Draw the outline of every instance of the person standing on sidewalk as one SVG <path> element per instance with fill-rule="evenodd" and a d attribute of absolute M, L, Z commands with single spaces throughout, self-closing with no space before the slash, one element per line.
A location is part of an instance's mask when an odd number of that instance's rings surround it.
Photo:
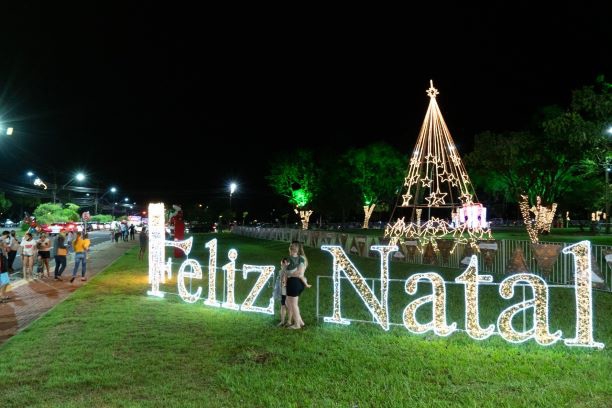
<path fill-rule="evenodd" d="M 89 248 L 90 243 L 89 239 L 83 239 L 81 231 L 77 232 L 75 241 L 73 242 L 73 246 L 75 253 L 75 264 L 70 282 L 72 283 L 76 278 L 77 272 L 78 272 L 79 264 L 82 264 L 82 270 L 81 268 L 82 275 L 81 280 L 84 281 L 86 280 L 85 273 L 86 275 L 86 264 L 87 260 L 86 258 L 87 252 Z"/>
<path fill-rule="evenodd" d="M 74 231 L 70 230 L 66 235 L 65 243 L 68 253 L 70 253 L 71 252 L 72 244 L 74 240 Z"/>
<path fill-rule="evenodd" d="M 135 238 L 135 232 L 136 228 L 133 223 L 132 223 L 129 228 L 129 234 L 130 240 L 134 240 Z"/>
<path fill-rule="evenodd" d="M 49 263 L 51 247 L 51 241 L 44 232 L 41 232 L 39 240 L 37 242 L 38 255 L 39 267 L 39 274 L 41 278 L 44 277 L 50 278 L 50 267 Z M 45 268 L 46 270 L 46 276 L 45 273 Z"/>
<path fill-rule="evenodd" d="M 1 248 L 2 256 L 2 261 L 0 267 L 0 302 L 4 303 L 11 299 L 10 297 L 6 295 L 6 291 L 10 280 L 8 273 L 8 254 L 10 247 L 10 235 L 9 231 L 4 231 L 2 234 Z"/>
<path fill-rule="evenodd" d="M 34 259 L 36 255 L 36 244 L 31 233 L 27 232 L 24 237 L 20 245 L 21 249 L 22 266 L 23 274 L 23 278 L 29 281 L 33 279 L 32 274 Z"/>
<path fill-rule="evenodd" d="M 16 236 L 16 232 L 13 230 L 11 230 L 10 235 L 10 242 L 9 244 L 10 248 L 8 256 L 8 270 L 10 273 L 14 272 L 13 266 L 17 253 L 20 248 L 20 243 L 17 239 Z"/>
<path fill-rule="evenodd" d="M 65 244 L 64 230 L 56 237 L 53 248 L 55 264 L 54 277 L 55 280 L 62 281 L 61 276 L 66 267 L 67 261 L 67 248 Z"/>

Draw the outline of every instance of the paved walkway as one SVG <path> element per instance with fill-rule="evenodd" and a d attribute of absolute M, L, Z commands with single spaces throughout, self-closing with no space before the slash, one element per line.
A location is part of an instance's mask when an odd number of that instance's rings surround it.
<path fill-rule="evenodd" d="M 56 281 L 52 278 L 39 279 L 28 282 L 22 279 L 10 285 L 6 294 L 12 298 L 9 302 L 0 304 L 0 344 L 4 343 L 7 339 L 14 335 L 69 296 L 73 292 L 89 281 L 80 281 L 80 267 L 79 276 L 73 283 L 69 282 L 74 265 L 74 254 L 68 258 L 67 266 L 62 275 L 63 281 Z M 86 277 L 90 279 L 109 265 L 131 248 L 138 245 L 138 240 L 114 243 L 108 241 L 92 246 L 88 259 Z M 51 275 L 55 267 L 52 261 Z"/>

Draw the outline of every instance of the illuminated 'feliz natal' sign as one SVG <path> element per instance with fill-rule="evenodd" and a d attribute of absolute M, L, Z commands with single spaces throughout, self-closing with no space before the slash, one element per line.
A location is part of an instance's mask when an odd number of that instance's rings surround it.
<path fill-rule="evenodd" d="M 512 343 L 521 343 L 533 338 L 539 345 L 551 345 L 562 339 L 566 346 L 603 348 L 604 344 L 593 340 L 593 320 L 590 243 L 583 241 L 563 249 L 563 253 L 573 255 L 575 271 L 576 328 L 574 338 L 562 338 L 562 331 L 550 332 L 548 315 L 549 303 L 549 287 L 542 278 L 534 274 L 522 273 L 509 276 L 499 284 L 499 295 L 505 299 L 512 299 L 517 284 L 526 284 L 533 289 L 533 298 L 514 304 L 501 312 L 497 320 L 497 332 L 494 324 L 484 327 L 479 324 L 479 282 L 492 282 L 492 275 L 479 275 L 476 256 L 472 256 L 467 269 L 454 280 L 465 286 L 465 332 L 474 340 L 483 340 L 497 333 L 505 340 Z M 340 277 L 344 274 L 363 301 L 377 323 L 385 330 L 390 328 L 388 300 L 389 278 L 389 255 L 399 249 L 395 246 L 371 246 L 372 250 L 380 253 L 380 295 L 376 295 L 340 246 L 326 245 L 320 248 L 333 256 L 333 316 L 323 318 L 325 322 L 349 325 L 351 321 L 342 317 Z M 403 322 L 406 329 L 414 333 L 424 333 L 432 331 L 439 336 L 447 336 L 458 330 L 456 322 L 448 324 L 446 316 L 446 287 L 442 276 L 433 272 L 412 274 L 405 282 L 405 291 L 410 295 L 416 294 L 419 281 L 429 282 L 433 289 L 431 295 L 423 296 L 409 303 L 403 313 Z M 270 298 L 267 307 L 257 307 L 255 303 L 265 284 L 274 277 L 274 265 L 260 266 L 243 264 L 243 280 L 252 272 L 259 273 L 259 277 L 241 305 L 236 304 L 234 295 L 237 251 L 232 248 L 228 254 L 229 262 L 222 267 L 227 281 L 225 301 L 221 302 L 216 299 L 216 273 L 208 273 L 208 296 L 204 301 L 205 305 L 244 311 L 274 314 L 274 299 Z M 153 296 L 163 297 L 160 286 L 171 273 L 171 262 L 164 263 L 164 246 L 180 247 L 187 255 L 191 252 L 192 238 L 182 241 L 165 241 L 164 214 L 163 204 L 149 204 L 149 281 L 152 289 L 146 293 Z M 185 279 L 203 279 L 202 269 L 199 263 L 192 259 L 186 259 L 179 268 L 177 278 L 178 294 L 185 302 L 194 303 L 201 298 L 202 290 L 201 286 L 193 293 L 185 286 Z M 513 318 L 520 313 L 525 313 L 532 309 L 532 327 L 524 331 L 517 331 L 512 324 Z M 217 239 L 205 243 L 209 251 L 208 269 L 216 272 L 217 256 Z M 426 323 L 419 322 L 416 317 L 417 309 L 426 304 L 432 304 L 432 320 Z"/>

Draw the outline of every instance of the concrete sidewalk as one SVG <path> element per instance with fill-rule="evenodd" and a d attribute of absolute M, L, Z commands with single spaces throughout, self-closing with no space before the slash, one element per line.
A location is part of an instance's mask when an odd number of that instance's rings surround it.
<path fill-rule="evenodd" d="M 23 279 L 11 284 L 6 294 L 12 298 L 6 303 L 0 303 L 0 344 L 4 343 L 7 339 L 14 335 L 69 296 L 73 292 L 89 281 L 80 281 L 80 267 L 77 279 L 73 283 L 69 282 L 74 266 L 74 254 L 68 258 L 67 266 L 62 275 L 63 281 L 57 281 L 52 278 L 38 279 L 29 282 Z M 130 249 L 138 245 L 138 239 L 126 242 L 121 241 L 117 243 L 108 241 L 92 246 L 88 258 L 86 278 L 90 279 L 105 268 Z M 54 265 L 50 270 L 53 275 Z"/>

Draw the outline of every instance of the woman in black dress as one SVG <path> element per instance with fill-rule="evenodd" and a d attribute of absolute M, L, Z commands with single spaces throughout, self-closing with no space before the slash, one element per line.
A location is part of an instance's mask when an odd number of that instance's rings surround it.
<path fill-rule="evenodd" d="M 286 304 L 288 311 L 288 323 L 293 320 L 293 324 L 288 327 L 291 329 L 299 329 L 303 327 L 304 323 L 301 317 L 298 303 L 300 294 L 306 287 L 310 287 L 306 281 L 304 275 L 308 262 L 301 243 L 297 241 L 293 241 L 289 248 L 289 263 L 286 268 L 287 278 L 286 291 L 287 295 L 286 300 Z"/>

